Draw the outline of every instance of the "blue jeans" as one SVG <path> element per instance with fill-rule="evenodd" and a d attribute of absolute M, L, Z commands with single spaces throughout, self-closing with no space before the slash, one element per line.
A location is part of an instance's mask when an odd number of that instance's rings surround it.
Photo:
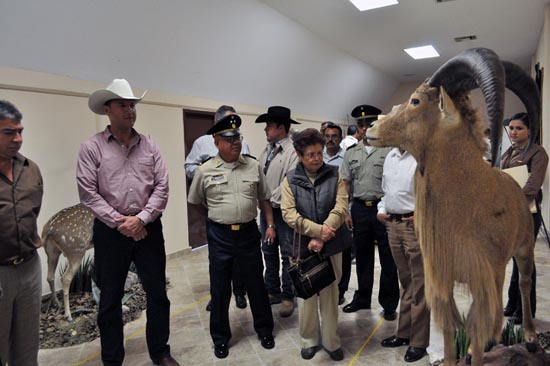
<path fill-rule="evenodd" d="M 275 242 L 268 245 L 264 242 L 265 232 L 267 228 L 267 223 L 264 215 L 260 215 L 260 225 L 262 236 L 262 250 L 266 267 L 264 277 L 267 290 L 269 295 L 279 296 L 284 300 L 294 300 L 294 294 L 292 282 L 288 273 L 288 269 L 290 264 L 289 258 L 292 254 L 292 237 L 293 231 L 282 218 L 282 212 L 280 208 L 273 208 L 273 216 L 276 229 L 276 237 Z M 282 263 L 282 273 L 281 277 L 279 276 L 280 264 L 280 260 Z"/>

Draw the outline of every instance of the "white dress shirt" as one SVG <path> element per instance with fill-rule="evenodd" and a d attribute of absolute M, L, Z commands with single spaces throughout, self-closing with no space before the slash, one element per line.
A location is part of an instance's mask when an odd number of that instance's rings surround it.
<path fill-rule="evenodd" d="M 344 152 L 351 146 L 358 143 L 358 140 L 352 135 L 348 135 L 341 141 L 340 146 L 344 151 Z"/>
<path fill-rule="evenodd" d="M 401 214 L 413 212 L 415 207 L 414 190 L 414 179 L 417 163 L 414 157 L 408 152 L 401 154 L 398 148 L 393 148 L 387 155 L 383 167 L 382 184 L 382 188 L 384 195 L 378 205 L 378 213 L 385 214 Z"/>

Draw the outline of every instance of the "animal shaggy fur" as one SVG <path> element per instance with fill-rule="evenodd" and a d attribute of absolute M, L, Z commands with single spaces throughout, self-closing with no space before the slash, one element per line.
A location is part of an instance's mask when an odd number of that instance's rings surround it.
<path fill-rule="evenodd" d="M 450 366 L 456 362 L 453 350 L 454 331 L 462 322 L 453 295 L 455 283 L 464 284 L 470 291 L 473 301 L 466 319 L 465 329 L 471 341 L 472 365 L 482 365 L 482 352 L 485 342 L 492 337 L 499 340 L 503 318 L 502 292 L 506 266 L 512 256 L 516 257 L 520 273 L 520 283 L 524 313 L 523 327 L 528 341 L 537 340 L 530 312 L 529 295 L 534 252 L 533 224 L 526 200 L 519 186 L 511 177 L 486 163 L 482 157 L 486 147 L 483 137 L 483 127 L 476 112 L 472 107 L 466 93 L 455 95 L 452 101 L 443 88 L 431 87 L 425 82 L 413 93 L 408 101 L 374 124 L 366 133 L 373 146 L 395 146 L 408 151 L 416 158 L 418 164 L 415 179 L 415 225 L 424 259 L 426 297 L 435 320 L 444 334 L 445 365 Z"/>

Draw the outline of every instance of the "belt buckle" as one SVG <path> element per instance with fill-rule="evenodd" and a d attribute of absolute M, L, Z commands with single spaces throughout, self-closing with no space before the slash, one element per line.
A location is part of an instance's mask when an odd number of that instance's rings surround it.
<path fill-rule="evenodd" d="M 19 257 L 19 258 L 14 259 L 12 264 L 15 265 L 17 265 L 23 262 L 24 260 L 24 258 L 23 257 Z"/>
<path fill-rule="evenodd" d="M 234 231 L 238 231 L 240 230 L 240 226 L 242 225 L 236 224 L 232 224 L 231 226 L 231 230 Z"/>
<path fill-rule="evenodd" d="M 373 205 L 373 201 L 365 201 L 365 205 L 368 207 L 372 207 Z"/>

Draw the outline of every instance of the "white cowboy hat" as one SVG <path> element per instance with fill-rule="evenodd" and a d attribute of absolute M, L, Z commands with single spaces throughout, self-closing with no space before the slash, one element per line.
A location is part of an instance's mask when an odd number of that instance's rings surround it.
<path fill-rule="evenodd" d="M 146 93 L 145 91 L 141 97 L 135 97 L 130 85 L 126 79 L 114 79 L 107 87 L 106 89 L 97 90 L 90 95 L 88 104 L 90 109 L 96 114 L 105 115 L 104 107 L 105 103 L 113 99 L 122 99 L 135 100 L 137 103 L 142 100 Z"/>

